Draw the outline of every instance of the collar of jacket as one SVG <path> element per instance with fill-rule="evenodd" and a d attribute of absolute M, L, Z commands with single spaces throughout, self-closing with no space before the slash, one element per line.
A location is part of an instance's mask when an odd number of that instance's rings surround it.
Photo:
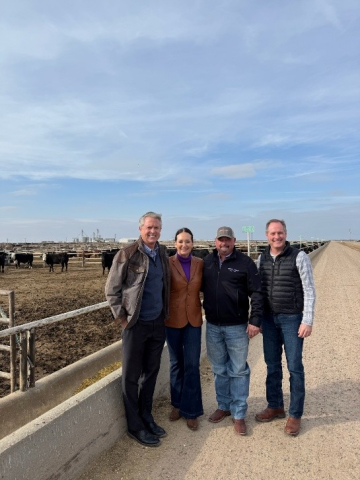
<path fill-rule="evenodd" d="M 141 235 L 136 242 L 138 245 L 138 249 L 143 253 L 147 255 L 146 250 L 145 250 L 143 241 L 141 237 Z M 159 253 L 160 249 L 160 245 L 159 242 L 156 242 L 156 246 L 158 249 L 157 253 Z"/>
<path fill-rule="evenodd" d="M 226 257 L 224 261 L 228 260 L 226 259 L 234 258 L 236 257 L 236 253 L 237 253 L 235 246 L 233 250 L 227 257 Z M 213 250 L 214 258 L 218 261 L 219 259 L 219 254 L 216 248 Z"/>
<path fill-rule="evenodd" d="M 285 247 L 283 251 L 275 257 L 277 258 L 282 256 L 286 254 L 290 248 L 290 244 L 287 240 L 285 243 Z M 267 255 L 271 255 L 270 252 L 270 245 L 268 245 L 265 250 L 265 252 Z"/>

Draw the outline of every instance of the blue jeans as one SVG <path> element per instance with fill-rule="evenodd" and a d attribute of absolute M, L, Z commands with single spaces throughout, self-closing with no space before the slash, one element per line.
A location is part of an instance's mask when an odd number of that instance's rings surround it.
<path fill-rule="evenodd" d="M 288 369 L 290 374 L 290 397 L 289 416 L 300 419 L 303 414 L 305 395 L 305 381 L 304 370 L 302 361 L 303 339 L 298 337 L 298 331 L 302 318 L 302 314 L 266 314 L 263 321 L 262 325 L 264 356 L 267 367 L 266 390 L 266 395 L 269 408 L 279 408 L 284 406 L 283 398 L 282 383 L 283 376 L 282 369 L 282 346 L 284 346 Z"/>
<path fill-rule="evenodd" d="M 170 359 L 170 381 L 171 403 L 175 408 L 179 408 L 181 416 L 187 419 L 194 419 L 203 414 L 203 409 L 200 378 L 201 329 L 201 327 L 194 327 L 188 323 L 184 328 L 178 328 L 166 327 L 166 336 Z"/>
<path fill-rule="evenodd" d="M 231 412 L 234 419 L 244 419 L 247 411 L 247 399 L 249 395 L 250 373 L 250 369 L 247 361 L 249 340 L 246 331 L 247 325 L 219 326 L 207 322 L 206 333 L 207 354 L 214 374 L 216 397 L 219 409 Z"/>

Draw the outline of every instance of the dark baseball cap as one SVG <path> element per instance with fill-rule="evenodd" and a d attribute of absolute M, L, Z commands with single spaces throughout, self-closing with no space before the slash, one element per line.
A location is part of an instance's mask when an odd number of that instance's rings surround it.
<path fill-rule="evenodd" d="M 229 227 L 225 226 L 218 228 L 216 236 L 216 238 L 225 237 L 232 239 L 235 238 L 233 230 Z"/>

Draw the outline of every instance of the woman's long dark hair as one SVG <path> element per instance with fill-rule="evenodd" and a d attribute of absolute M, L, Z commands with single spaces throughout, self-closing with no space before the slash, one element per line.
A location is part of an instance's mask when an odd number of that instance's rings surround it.
<path fill-rule="evenodd" d="M 193 234 L 189 228 L 185 227 L 178 229 L 175 235 L 175 241 L 176 243 L 178 234 L 183 233 L 187 233 L 191 236 L 191 240 L 193 243 Z"/>

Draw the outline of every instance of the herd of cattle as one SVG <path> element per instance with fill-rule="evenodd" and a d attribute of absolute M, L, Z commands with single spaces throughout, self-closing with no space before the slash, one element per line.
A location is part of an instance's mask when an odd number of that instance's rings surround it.
<path fill-rule="evenodd" d="M 5 265 L 13 263 L 17 270 L 22 263 L 26 267 L 31 269 L 33 265 L 34 258 L 34 254 L 30 253 L 23 253 L 13 252 L 9 253 L 5 252 L 0 252 L 0 273 L 4 273 L 5 269 Z M 68 268 L 68 264 L 69 256 L 65 251 L 60 253 L 46 253 L 42 254 L 42 259 L 45 265 L 49 265 L 49 272 L 54 271 L 54 264 L 58 264 L 61 265 L 61 271 Z"/>
<path fill-rule="evenodd" d="M 0 252 L 0 273 L 4 273 L 5 269 L 5 265 L 13 263 L 17 269 L 23 263 L 25 267 L 32 268 L 34 257 L 33 253 L 4 252 Z M 76 256 L 76 253 L 70 252 L 57 252 L 53 253 L 46 253 L 42 254 L 42 259 L 45 265 L 49 266 L 49 272 L 54 272 L 54 265 L 61 265 L 61 272 L 68 270 L 69 257 Z M 98 253 L 101 254 L 101 261 L 103 276 L 106 270 L 109 271 L 111 267 L 114 258 L 119 249 L 112 249 L 104 251 Z M 203 259 L 212 250 L 204 248 L 196 248 L 192 251 L 193 255 Z M 291 244 L 294 246 L 303 250 L 307 253 L 315 249 L 320 245 L 316 244 L 304 245 Z M 169 257 L 175 254 L 176 250 L 172 248 L 167 248 Z M 262 246 L 258 246 L 257 252 L 260 253 L 267 245 Z M 80 256 L 85 257 L 84 252 Z"/>
<path fill-rule="evenodd" d="M 0 272 L 4 273 L 5 269 L 5 265 L 13 264 L 18 269 L 22 263 L 27 268 L 32 268 L 34 259 L 34 254 L 30 253 L 23 253 L 13 252 L 9 253 L 5 252 L 0 252 Z M 56 253 L 46 253 L 42 254 L 43 264 L 49 266 L 49 272 L 54 272 L 54 265 L 61 265 L 61 272 L 69 270 L 68 269 L 69 258 L 73 255 L 65 252 L 60 252 Z M 104 276 L 106 270 L 109 271 L 111 267 L 114 258 L 119 249 L 112 249 L 101 252 L 101 258 L 102 272 Z M 210 252 L 206 249 L 195 249 L 192 253 L 196 256 L 203 258 Z M 169 256 L 173 255 L 176 251 L 175 249 L 168 248 L 168 252 Z"/>

